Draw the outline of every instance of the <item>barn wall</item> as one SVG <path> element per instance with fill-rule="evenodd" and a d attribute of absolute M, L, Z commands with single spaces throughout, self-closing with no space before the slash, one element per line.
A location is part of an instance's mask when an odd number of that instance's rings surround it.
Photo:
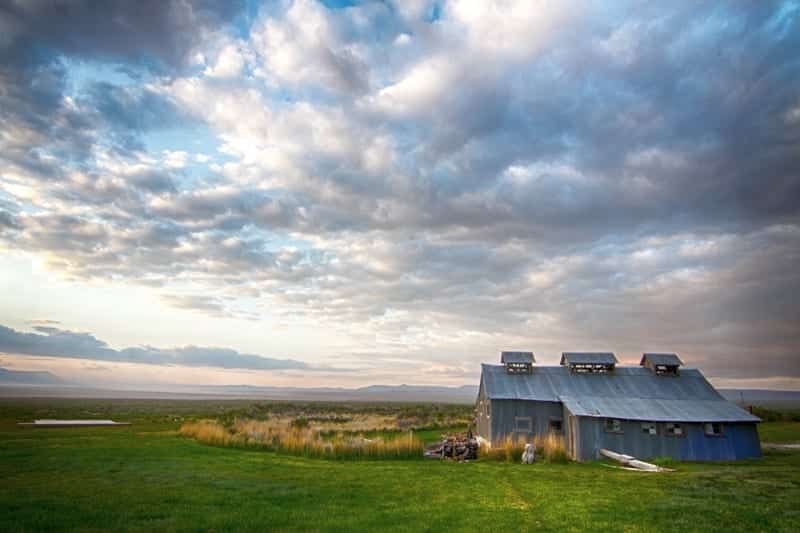
<path fill-rule="evenodd" d="M 551 419 L 562 420 L 563 428 L 563 413 L 562 404 L 558 402 L 546 402 L 519 400 L 492 400 L 491 409 L 491 439 L 494 444 L 503 440 L 508 436 L 524 441 L 529 441 L 537 435 L 546 435 L 550 429 L 549 424 Z M 532 431 L 529 433 L 515 432 L 515 417 L 532 417 Z"/>
<path fill-rule="evenodd" d="M 760 445 L 756 424 L 750 423 L 724 424 L 724 436 L 710 437 L 705 435 L 703 424 L 696 423 L 684 424 L 686 435 L 678 437 L 664 435 L 665 424 L 661 423 L 657 424 L 658 435 L 649 435 L 644 433 L 641 428 L 642 421 L 623 421 L 623 434 L 605 432 L 603 418 L 578 417 L 578 460 L 592 460 L 600 457 L 599 450 L 603 448 L 645 459 L 666 456 L 681 460 L 730 460 L 761 456 Z"/>
<path fill-rule="evenodd" d="M 491 441 L 491 430 L 490 419 L 487 415 L 489 410 L 488 405 L 486 401 L 484 388 L 482 382 L 479 389 L 478 398 L 476 404 L 476 430 L 478 435 L 490 441 Z"/>
<path fill-rule="evenodd" d="M 575 447 L 576 443 L 573 442 L 573 435 L 578 436 L 578 428 L 577 426 L 579 419 L 570 413 L 566 406 L 563 406 L 562 412 L 563 420 L 563 430 L 565 449 L 569 457 L 574 460 L 577 460 L 578 456 L 578 451 Z M 574 440 L 579 443 L 579 438 Z"/>
<path fill-rule="evenodd" d="M 681 458 L 687 460 L 728 460 L 748 458 L 761 456 L 760 441 L 758 435 L 757 425 L 753 423 L 745 424 L 724 424 L 723 437 L 706 437 L 702 425 L 692 425 L 685 441 L 681 445 Z"/>

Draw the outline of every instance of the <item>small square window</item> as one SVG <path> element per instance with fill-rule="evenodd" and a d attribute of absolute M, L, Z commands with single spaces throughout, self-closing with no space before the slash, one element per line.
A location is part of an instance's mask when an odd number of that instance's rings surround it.
<path fill-rule="evenodd" d="M 532 373 L 532 365 L 529 363 L 506 363 L 506 367 L 507 373 L 512 374 L 528 374 Z"/>
<path fill-rule="evenodd" d="M 723 436 L 723 427 L 721 423 L 704 423 L 705 434 L 708 436 Z"/>
<path fill-rule="evenodd" d="M 648 423 L 642 423 L 641 428 L 642 426 L 642 431 L 644 434 L 651 435 L 657 435 L 657 427 L 656 423 L 650 422 L 646 422 Z"/>
<path fill-rule="evenodd" d="M 680 437 L 684 435 L 684 429 L 682 424 L 676 423 L 667 423 L 665 426 L 665 431 L 666 435 Z"/>
<path fill-rule="evenodd" d="M 562 430 L 562 420 L 558 419 L 551 419 L 549 422 L 549 426 L 551 431 L 554 432 L 561 432 Z"/>
<path fill-rule="evenodd" d="M 621 419 L 605 419 L 605 431 L 615 433 L 623 433 L 622 423 Z"/>
<path fill-rule="evenodd" d="M 533 426 L 531 417 L 515 417 L 515 432 L 521 432 L 528 433 L 532 432 L 532 426 Z"/>

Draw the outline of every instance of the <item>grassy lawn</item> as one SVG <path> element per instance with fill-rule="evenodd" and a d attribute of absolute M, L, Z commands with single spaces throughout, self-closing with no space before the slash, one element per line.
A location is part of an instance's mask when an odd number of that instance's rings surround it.
<path fill-rule="evenodd" d="M 734 463 L 680 464 L 672 474 L 647 474 L 606 468 L 601 463 L 527 466 L 477 461 L 466 464 L 432 461 L 332 461 L 300 458 L 265 452 L 210 447 L 176 435 L 181 418 L 223 412 L 232 405 L 216 402 L 47 401 L 35 402 L 0 401 L 0 531 L 31 531 L 59 529 L 134 531 L 172 530 L 335 531 L 378 530 L 441 531 L 454 529 L 471 531 L 582 530 L 625 531 L 675 530 L 800 531 L 800 452 L 770 452 L 764 459 Z M 17 429 L 15 421 L 48 416 L 86 416 L 87 409 L 97 417 L 134 421 L 134 425 L 125 428 Z"/>
<path fill-rule="evenodd" d="M 787 444 L 790 443 L 800 443 L 800 422 L 788 421 L 778 421 L 774 422 L 765 422 L 759 425 L 759 434 L 762 442 Z"/>

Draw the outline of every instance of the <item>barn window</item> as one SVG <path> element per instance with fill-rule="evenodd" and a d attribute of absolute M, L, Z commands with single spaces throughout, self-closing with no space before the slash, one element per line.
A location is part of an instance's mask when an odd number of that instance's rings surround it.
<path fill-rule="evenodd" d="M 532 364 L 524 362 L 507 362 L 506 365 L 506 369 L 508 374 L 532 374 Z"/>
<path fill-rule="evenodd" d="M 605 419 L 604 427 L 606 432 L 617 433 L 623 433 L 623 428 L 621 419 Z"/>
<path fill-rule="evenodd" d="M 560 419 L 551 419 L 549 422 L 550 431 L 555 432 L 561 432 L 562 430 L 562 420 Z"/>
<path fill-rule="evenodd" d="M 679 372 L 679 365 L 673 365 L 657 364 L 654 366 L 655 374 L 660 375 L 677 376 Z"/>
<path fill-rule="evenodd" d="M 682 424 L 678 423 L 667 423 L 665 427 L 665 431 L 666 435 L 680 437 L 684 435 L 684 429 Z"/>
<path fill-rule="evenodd" d="M 723 427 L 721 423 L 704 423 L 705 434 L 708 436 L 723 436 Z"/>
<path fill-rule="evenodd" d="M 614 371 L 614 364 L 600 363 L 571 363 L 569 366 L 571 372 L 581 374 L 592 373 L 603 374 Z"/>
<path fill-rule="evenodd" d="M 642 430 L 643 433 L 649 435 L 657 435 L 657 427 L 656 423 L 652 422 L 646 422 L 641 424 Z"/>
<path fill-rule="evenodd" d="M 531 417 L 515 417 L 515 427 L 514 431 L 528 433 L 532 432 L 533 422 Z"/>

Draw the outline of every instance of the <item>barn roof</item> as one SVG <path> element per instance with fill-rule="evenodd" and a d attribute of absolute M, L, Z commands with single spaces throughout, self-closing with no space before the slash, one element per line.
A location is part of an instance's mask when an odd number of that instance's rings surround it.
<path fill-rule="evenodd" d="M 677 354 L 671 353 L 644 353 L 640 362 L 640 365 L 645 365 L 648 361 L 654 365 L 679 366 L 683 364 Z"/>
<path fill-rule="evenodd" d="M 614 365 L 618 363 L 618 362 L 614 354 L 609 352 L 563 352 L 560 364 L 597 364 Z"/>
<path fill-rule="evenodd" d="M 730 401 L 707 400 L 660 399 L 583 396 L 578 398 L 561 397 L 562 402 L 573 415 L 579 416 L 612 418 L 658 422 L 757 422 L 761 420 Z"/>
<path fill-rule="evenodd" d="M 517 351 L 501 351 L 501 363 L 531 363 L 535 362 L 535 358 L 533 352 Z"/>
<path fill-rule="evenodd" d="M 603 374 L 573 373 L 565 366 L 535 366 L 533 373 L 510 375 L 502 365 L 483 364 L 482 369 L 482 382 L 486 397 L 490 399 L 525 400 L 572 403 L 578 416 L 601 416 L 605 417 L 643 419 L 654 421 L 670 416 L 674 421 L 695 421 L 695 415 L 706 413 L 739 413 L 728 415 L 727 422 L 739 415 L 742 422 L 759 420 L 723 398 L 697 369 L 685 369 L 677 376 L 666 377 L 657 375 L 645 367 L 618 367 L 612 372 Z M 701 404 L 707 406 L 691 412 L 687 403 L 670 403 L 677 401 Z M 713 405 L 706 402 L 716 402 L 721 405 Z M 715 418 L 705 422 L 721 421 Z M 582 414 L 595 412 L 600 414 Z"/>

